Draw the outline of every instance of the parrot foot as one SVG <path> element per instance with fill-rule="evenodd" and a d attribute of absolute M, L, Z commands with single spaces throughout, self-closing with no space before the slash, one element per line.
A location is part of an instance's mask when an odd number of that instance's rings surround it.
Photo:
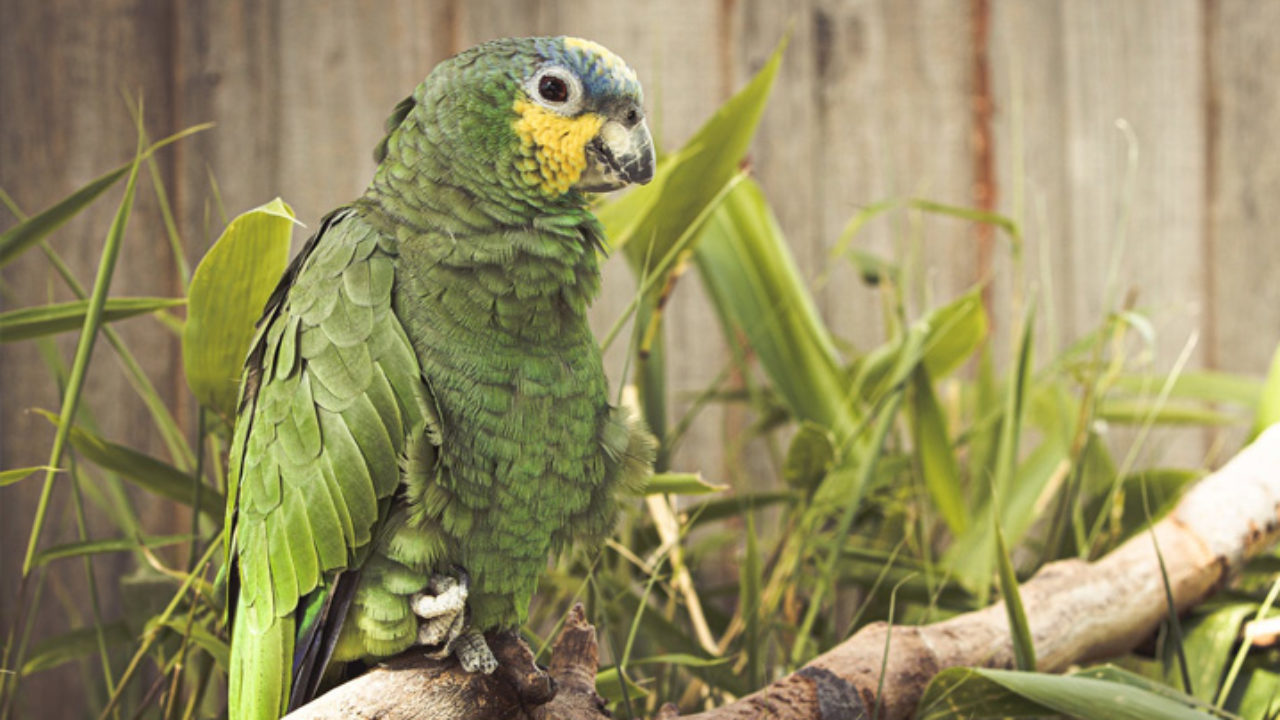
<path fill-rule="evenodd" d="M 459 638 L 465 625 L 466 600 L 468 596 L 469 578 L 463 573 L 457 578 L 447 575 L 433 575 L 428 583 L 427 591 L 413 595 L 410 600 L 412 610 L 421 620 L 418 629 L 418 643 L 422 645 L 442 645 L 439 656 L 447 656 L 453 643 Z"/>
<path fill-rule="evenodd" d="M 452 654 L 457 656 L 463 668 L 468 672 L 490 674 L 497 668 L 498 662 L 479 631 L 466 628 L 466 602 L 469 591 L 469 577 L 460 569 L 457 577 L 438 574 L 432 575 L 425 592 L 415 594 L 410 599 L 412 611 L 420 618 L 417 640 L 419 644 L 434 647 L 426 655 L 440 660 Z"/>
<path fill-rule="evenodd" d="M 455 641 L 454 651 L 463 669 L 472 673 L 479 672 L 487 675 L 493 673 L 498 668 L 498 662 L 481 633 L 474 629 L 469 629 Z"/>

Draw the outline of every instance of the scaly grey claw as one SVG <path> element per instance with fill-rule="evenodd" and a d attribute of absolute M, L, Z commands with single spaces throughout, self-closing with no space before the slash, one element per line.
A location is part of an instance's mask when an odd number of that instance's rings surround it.
<path fill-rule="evenodd" d="M 441 658 L 448 655 L 452 646 L 462 632 L 465 624 L 465 612 L 469 583 L 467 575 L 463 574 L 458 578 L 446 575 L 432 575 L 426 592 L 414 594 L 410 599 L 411 610 L 421 619 L 418 628 L 418 643 L 422 645 L 440 645 L 439 650 L 428 654 L 432 657 Z"/>
<path fill-rule="evenodd" d="M 480 672 L 484 674 L 492 674 L 498 666 L 498 662 L 481 633 L 472 629 L 467 631 L 456 639 L 453 649 L 465 671 L 470 672 Z"/>

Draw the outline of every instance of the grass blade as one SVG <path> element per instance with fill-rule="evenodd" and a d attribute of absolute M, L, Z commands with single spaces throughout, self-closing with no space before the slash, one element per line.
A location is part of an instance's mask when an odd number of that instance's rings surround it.
<path fill-rule="evenodd" d="M 59 425 L 47 465 L 54 469 L 60 465 L 73 419 L 78 408 L 88 366 L 97 335 L 123 237 L 130 216 L 135 195 L 137 174 L 144 150 L 140 142 L 138 151 L 128 170 L 128 179 L 124 196 L 118 208 L 107 236 L 71 370 L 61 409 Z M 52 469 L 46 472 L 45 483 L 38 501 L 34 520 L 22 567 L 22 576 L 29 575 L 46 518 L 53 487 L 54 473 Z"/>
<path fill-rule="evenodd" d="M 24 221 L 0 234 L 0 268 L 7 264 L 76 215 L 127 174 L 131 182 L 135 180 L 139 162 L 161 148 L 182 138 L 209 128 L 213 125 L 206 123 L 189 128 L 142 149 L 133 162 L 127 163 L 97 178 L 53 206 Z M 131 203 L 134 191 L 130 188 L 128 195 Z"/>
<path fill-rule="evenodd" d="M 12 342 L 65 332 L 82 327 L 89 310 L 89 301 L 83 300 L 19 309 L 0 313 L 0 342 Z M 101 310 L 101 323 L 107 323 L 185 304 L 185 298 L 128 297 L 108 299 Z"/>
<path fill-rule="evenodd" d="M 131 173 L 131 168 L 136 170 L 136 165 L 126 164 L 101 176 L 78 190 L 52 207 L 24 221 L 0 234 L 0 267 L 8 263 L 76 215 L 122 178 Z"/>
<path fill-rule="evenodd" d="M 1017 577 L 998 522 L 993 519 L 999 582 L 1001 594 L 1004 600 L 1010 627 L 1017 669 L 1025 671 L 1034 671 L 1036 667 L 1036 657 L 1034 643 L 1022 601 Z"/>
<path fill-rule="evenodd" d="M 47 471 L 52 470 L 57 473 L 57 468 L 51 468 L 47 466 L 32 466 L 34 467 L 17 468 L 9 470 L 0 471 L 0 487 L 11 485 L 21 481 L 33 474 L 40 471 Z"/>
<path fill-rule="evenodd" d="M 153 494 L 193 507 L 198 492 L 206 496 L 200 511 L 215 522 L 221 522 L 225 509 L 225 497 L 212 488 L 205 487 L 197 488 L 198 484 L 190 474 L 145 454 L 122 445 L 110 442 L 80 427 L 72 427 L 68 434 L 69 441 L 80 455 L 102 468 L 113 472 Z M 49 413 L 38 411 L 61 429 L 61 419 Z"/>
<path fill-rule="evenodd" d="M 144 539 L 126 538 L 113 538 L 61 544 L 44 549 L 37 554 L 36 561 L 37 566 L 61 559 L 116 552 L 128 552 L 135 551 L 142 547 L 151 548 L 165 547 L 189 541 L 194 537 L 189 534 L 158 536 Z"/>
<path fill-rule="evenodd" d="M 1086 677 L 972 668 L 952 668 L 939 673 L 931 682 L 920 703 L 917 720 L 940 720 L 958 717 L 977 719 L 1061 714 L 1081 718 L 1106 718 L 1110 720 L 1208 720 L 1214 716 L 1199 710 L 1194 698 L 1173 697 L 1129 684 Z"/>
<path fill-rule="evenodd" d="M 108 645 L 118 645 L 130 642 L 133 638 L 123 621 L 117 621 L 101 627 L 91 627 L 79 628 L 43 640 L 32 647 L 29 652 L 30 656 L 22 666 L 21 674 L 25 676 L 54 668 L 97 652 L 100 629 Z"/>
<path fill-rule="evenodd" d="M 915 457 L 928 493 L 954 535 L 961 535 L 968 526 L 968 508 L 961 489 L 959 468 L 941 407 L 938 402 L 929 373 L 923 364 L 912 373 L 909 414 L 913 429 Z"/>

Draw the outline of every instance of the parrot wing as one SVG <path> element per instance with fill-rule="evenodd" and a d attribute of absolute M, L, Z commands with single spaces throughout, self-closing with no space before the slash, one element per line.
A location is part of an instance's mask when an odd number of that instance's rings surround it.
<path fill-rule="evenodd" d="M 229 707 L 232 718 L 278 717 L 287 707 L 294 668 L 305 672 L 298 688 L 314 692 L 345 610 L 366 549 L 386 515 L 399 481 L 398 460 L 411 433 L 425 433 L 438 439 L 438 420 L 413 349 L 391 305 L 397 251 L 394 241 L 378 233 L 351 207 L 330 214 L 291 265 L 269 302 L 248 356 L 231 453 L 227 526 L 234 607 Z"/>

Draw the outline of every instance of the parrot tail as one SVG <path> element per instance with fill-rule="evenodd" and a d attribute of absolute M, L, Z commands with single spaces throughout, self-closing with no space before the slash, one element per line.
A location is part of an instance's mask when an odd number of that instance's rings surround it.
<path fill-rule="evenodd" d="M 277 617 L 264 629 L 258 630 L 249 622 L 247 609 L 243 607 L 244 595 L 240 594 L 237 603 L 236 616 L 242 620 L 232 633 L 229 680 L 228 709 L 229 720 L 275 720 L 285 714 L 289 700 L 295 625 L 293 617 Z"/>

